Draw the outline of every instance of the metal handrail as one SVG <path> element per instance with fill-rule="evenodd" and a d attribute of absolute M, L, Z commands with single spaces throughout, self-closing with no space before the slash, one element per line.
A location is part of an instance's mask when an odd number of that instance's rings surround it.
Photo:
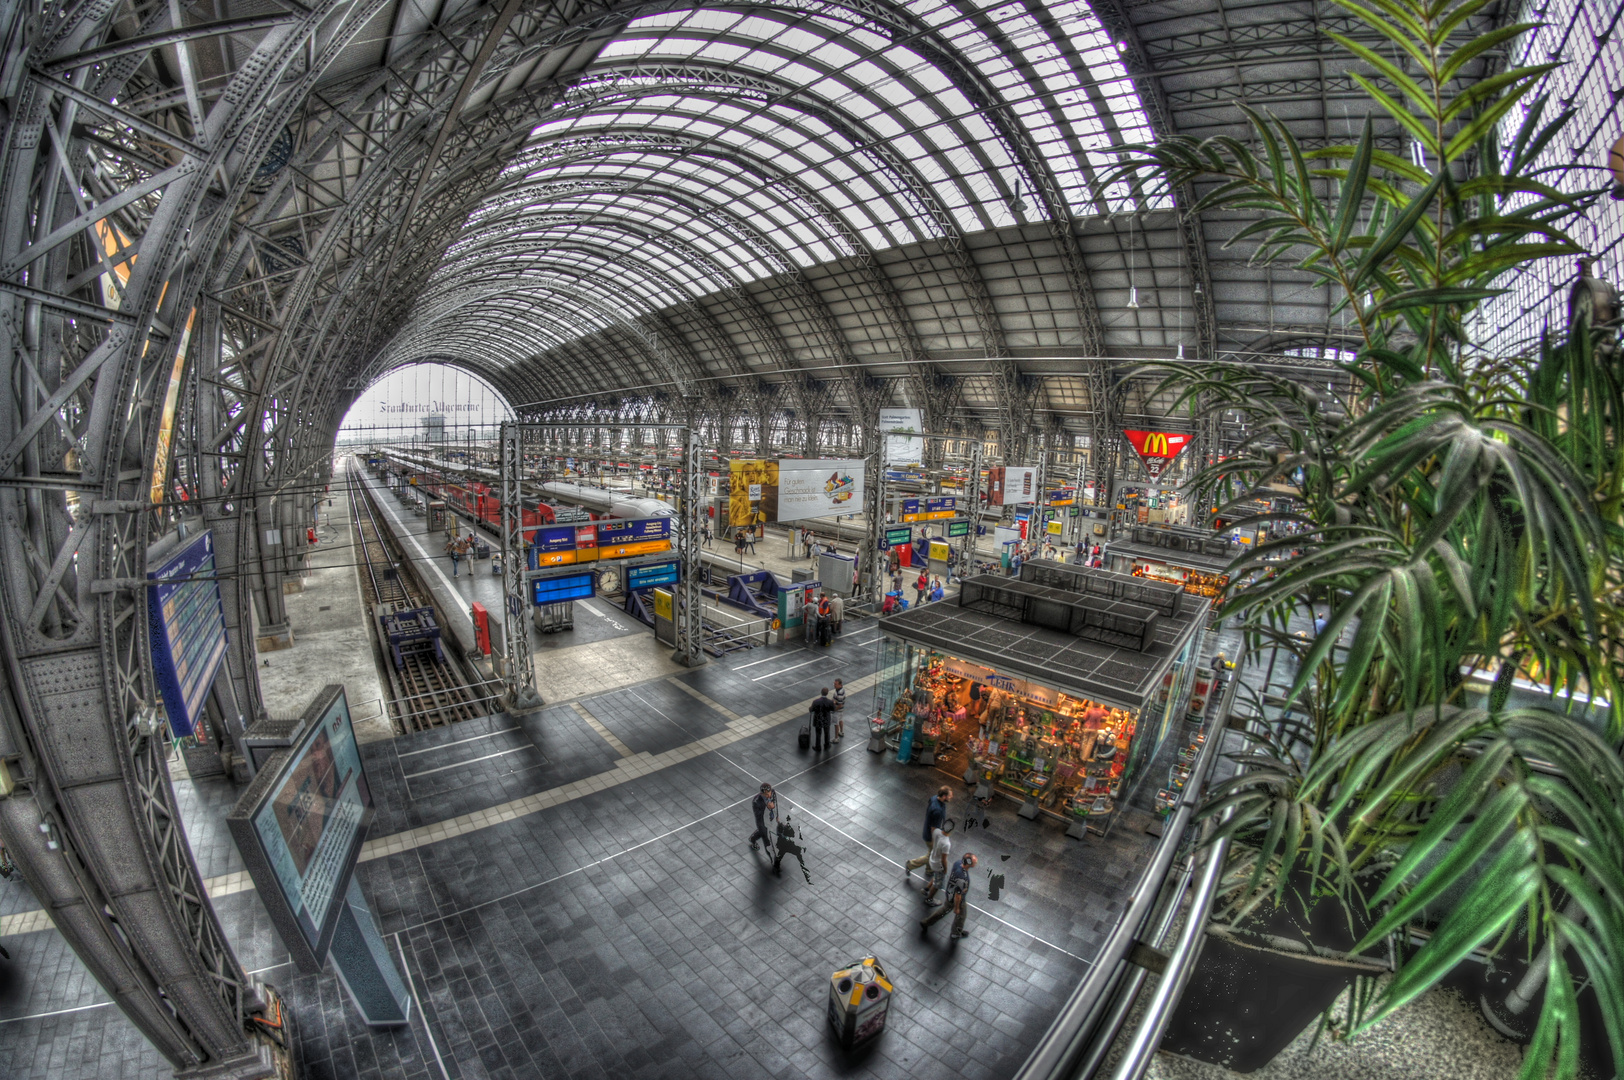
<path fill-rule="evenodd" d="M 1123 914 L 1107 938 L 1088 973 L 1070 997 L 1013 1080 L 1071 1080 L 1094 1073 L 1122 1023 L 1143 980 L 1144 970 L 1129 962 L 1129 954 L 1144 941 L 1143 933 L 1164 894 L 1176 856 L 1201 800 L 1200 793 L 1219 755 L 1228 714 L 1239 682 L 1241 658 L 1237 657 L 1233 676 L 1227 681 L 1212 728 L 1177 804 L 1169 816 L 1160 841 Z M 1187 868 L 1176 890 L 1165 898 L 1160 931 L 1151 936 L 1158 941 L 1176 914 L 1191 872 Z"/>

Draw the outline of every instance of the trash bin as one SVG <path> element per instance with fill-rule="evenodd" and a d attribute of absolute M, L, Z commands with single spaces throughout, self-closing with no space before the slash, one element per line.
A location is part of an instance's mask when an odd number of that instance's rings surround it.
<path fill-rule="evenodd" d="M 883 1032 L 894 993 L 894 988 L 881 965 L 874 956 L 866 956 L 833 973 L 831 979 L 828 1012 L 829 1021 L 843 1049 L 849 1050 L 875 1038 Z"/>

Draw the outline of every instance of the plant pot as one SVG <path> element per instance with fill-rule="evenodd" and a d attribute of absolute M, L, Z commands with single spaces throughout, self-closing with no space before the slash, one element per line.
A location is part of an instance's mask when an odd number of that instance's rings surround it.
<path fill-rule="evenodd" d="M 1337 1000 L 1359 974 L 1376 975 L 1387 970 L 1382 961 L 1346 954 L 1356 939 L 1338 902 L 1321 900 L 1304 919 L 1292 901 L 1265 918 L 1255 919 L 1237 933 L 1219 925 L 1209 926 L 1202 951 L 1160 1045 L 1161 1051 L 1219 1065 L 1239 1073 L 1250 1073 L 1268 1064 Z"/>

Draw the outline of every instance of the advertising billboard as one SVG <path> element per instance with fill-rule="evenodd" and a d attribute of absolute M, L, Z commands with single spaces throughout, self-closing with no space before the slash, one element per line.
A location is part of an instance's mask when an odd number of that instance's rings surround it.
<path fill-rule="evenodd" d="M 1124 430 L 1124 434 L 1139 456 L 1151 478 L 1157 478 L 1190 443 L 1192 435 L 1154 431 Z"/>
<path fill-rule="evenodd" d="M 851 459 L 782 459 L 777 464 L 778 500 L 778 521 L 796 521 L 810 518 L 858 513 L 865 509 L 864 461 Z"/>
<path fill-rule="evenodd" d="M 148 609 L 154 667 L 171 733 L 177 739 L 197 734 L 204 702 L 228 647 L 225 624 L 217 580 L 211 532 L 204 531 L 163 560 L 147 577 L 156 583 L 148 589 Z"/>
<path fill-rule="evenodd" d="M 259 894 L 300 970 L 312 974 L 321 972 L 371 816 L 372 799 L 353 732 L 344 687 L 334 684 L 324 688 L 301 718 L 302 730 L 288 749 L 272 755 L 227 816 L 228 826 Z"/>
<path fill-rule="evenodd" d="M 730 461 L 729 466 L 728 524 L 736 528 L 763 523 L 775 512 L 779 477 L 779 462 L 753 459 Z"/>
<path fill-rule="evenodd" d="M 884 447 L 884 464 L 890 466 L 919 464 L 923 461 L 924 440 L 895 432 L 923 432 L 922 411 L 918 409 L 898 408 L 881 408 L 879 415 L 879 430 L 886 433 Z"/>
<path fill-rule="evenodd" d="M 996 467 L 988 470 L 988 506 L 1032 504 L 1036 502 L 1035 480 L 1037 471 L 1032 468 L 1008 467 Z"/>

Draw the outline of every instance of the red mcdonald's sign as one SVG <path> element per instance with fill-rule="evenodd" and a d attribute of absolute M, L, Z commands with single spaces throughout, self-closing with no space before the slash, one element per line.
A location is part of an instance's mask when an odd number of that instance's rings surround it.
<path fill-rule="evenodd" d="M 1124 430 L 1124 434 L 1140 457 L 1151 477 L 1156 478 L 1185 448 L 1191 440 L 1191 435 L 1139 430 Z"/>

